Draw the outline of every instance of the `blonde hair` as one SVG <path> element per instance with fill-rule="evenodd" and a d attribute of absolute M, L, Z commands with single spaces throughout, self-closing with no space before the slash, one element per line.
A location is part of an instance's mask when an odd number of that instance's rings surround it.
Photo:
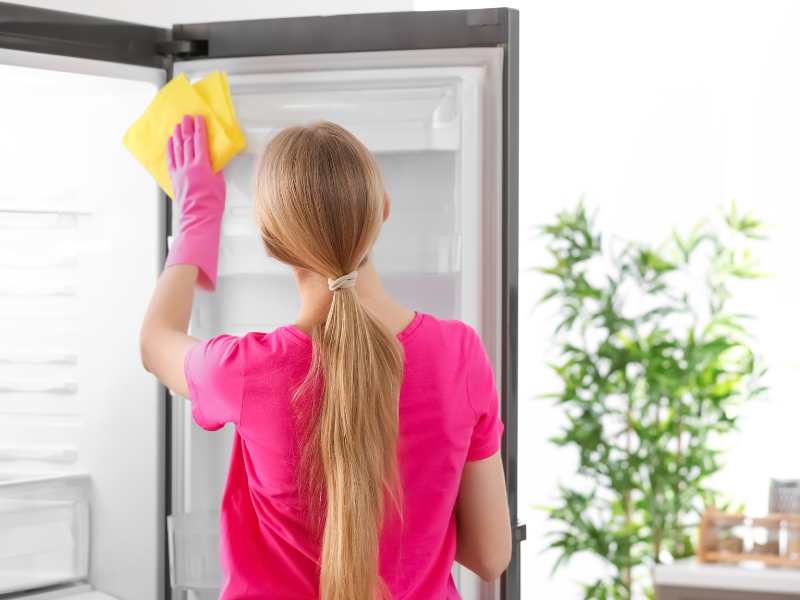
<path fill-rule="evenodd" d="M 402 520 L 400 483 L 397 467 L 398 399 L 404 360 L 398 340 L 359 300 L 355 286 L 334 291 L 327 319 L 312 330 L 312 365 L 294 400 L 313 389 L 319 401 L 307 423 L 300 473 L 301 488 L 312 502 L 311 514 L 317 516 L 315 531 L 321 534 L 320 600 L 368 600 L 390 598 L 387 586 L 379 575 L 378 547 L 388 493 Z M 363 144 L 347 130 L 328 121 L 283 129 L 271 141 L 261 157 L 256 174 L 255 209 L 260 234 L 269 253 L 281 261 L 334 280 L 363 265 L 383 223 L 384 205 L 383 183 L 376 161 Z"/>

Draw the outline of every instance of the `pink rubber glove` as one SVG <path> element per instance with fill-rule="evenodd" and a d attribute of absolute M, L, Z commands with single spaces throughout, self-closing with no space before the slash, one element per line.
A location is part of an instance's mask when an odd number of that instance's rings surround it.
<path fill-rule="evenodd" d="M 179 230 L 174 237 L 166 263 L 167 267 L 178 264 L 196 265 L 199 269 L 197 286 L 214 291 L 216 284 L 221 222 L 224 209 L 226 188 L 223 172 L 213 173 L 209 156 L 206 124 L 203 117 L 186 115 L 176 127 L 168 142 L 167 153 L 168 169 L 174 193 L 174 200 L 179 203 L 181 213 Z"/>

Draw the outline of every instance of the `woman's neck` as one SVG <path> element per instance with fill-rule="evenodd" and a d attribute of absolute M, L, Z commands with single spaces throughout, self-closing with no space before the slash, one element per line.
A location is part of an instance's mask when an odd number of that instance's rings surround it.
<path fill-rule="evenodd" d="M 414 315 L 414 311 L 399 304 L 387 293 L 383 285 L 371 259 L 359 269 L 355 288 L 362 305 L 375 315 L 389 330 L 396 334 L 407 326 Z M 301 307 L 294 324 L 305 332 L 310 333 L 314 326 L 325 321 L 333 295 L 328 288 L 327 279 L 317 274 L 295 268 L 294 273 L 301 299 Z"/>

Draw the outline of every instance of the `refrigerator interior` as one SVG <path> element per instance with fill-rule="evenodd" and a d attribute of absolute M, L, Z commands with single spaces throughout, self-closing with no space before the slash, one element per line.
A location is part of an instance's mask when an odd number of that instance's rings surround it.
<path fill-rule="evenodd" d="M 477 328 L 499 373 L 500 366 L 500 265 L 502 48 L 474 48 L 337 54 L 238 58 L 177 62 L 174 73 L 185 73 L 193 82 L 216 68 L 227 72 L 237 114 L 248 141 L 246 149 L 226 169 L 228 192 L 224 218 L 217 292 L 196 297 L 191 327 L 193 335 L 203 339 L 220 333 L 242 334 L 249 331 L 268 331 L 294 320 L 299 304 L 290 269 L 266 256 L 255 229 L 251 195 L 256 161 L 267 140 L 283 126 L 325 119 L 341 124 L 361 139 L 377 157 L 393 207 L 372 256 L 387 288 L 407 306 L 445 318 L 459 318 Z M 232 429 L 207 433 L 192 423 L 187 400 L 173 401 L 172 457 L 173 529 L 170 537 L 173 585 L 210 598 L 219 574 L 205 572 L 215 564 L 216 524 L 212 514 L 219 506 L 229 458 Z M 477 578 L 456 566 L 453 573 L 465 599 L 477 598 L 480 590 Z"/>
<path fill-rule="evenodd" d="M 0 594 L 86 578 L 98 589 L 123 599 L 155 598 L 163 577 L 162 564 L 163 464 L 163 398 L 155 379 L 142 369 L 138 349 L 138 328 L 163 255 L 163 221 L 155 185 L 121 146 L 122 133 L 165 80 L 163 70 L 0 49 L 0 87 L 4 92 L 0 123 L 4 142 L 0 147 L 3 181 L 0 191 Z"/>

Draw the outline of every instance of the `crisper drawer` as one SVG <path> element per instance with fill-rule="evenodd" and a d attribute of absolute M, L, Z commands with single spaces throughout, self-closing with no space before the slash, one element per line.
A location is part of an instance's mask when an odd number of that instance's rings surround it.
<path fill-rule="evenodd" d="M 89 538 L 89 504 L 90 480 L 87 474 L 24 478 L 16 475 L 12 478 L 0 478 L 0 594 L 36 588 L 88 578 Z"/>

